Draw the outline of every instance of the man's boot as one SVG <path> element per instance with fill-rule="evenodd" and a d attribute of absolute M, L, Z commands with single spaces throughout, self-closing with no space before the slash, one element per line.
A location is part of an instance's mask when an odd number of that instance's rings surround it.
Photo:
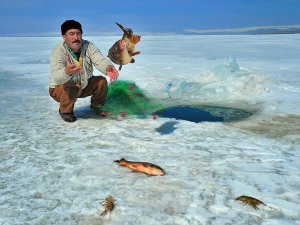
<path fill-rule="evenodd" d="M 59 109 L 59 113 L 62 119 L 67 122 L 74 122 L 76 121 L 76 117 L 75 117 L 74 113 L 61 113 Z"/>

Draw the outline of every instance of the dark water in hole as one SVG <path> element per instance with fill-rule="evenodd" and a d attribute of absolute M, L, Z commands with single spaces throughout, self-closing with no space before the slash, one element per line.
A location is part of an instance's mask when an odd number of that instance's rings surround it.
<path fill-rule="evenodd" d="M 221 107 L 209 106 L 174 106 L 172 107 L 166 108 L 153 113 L 160 117 L 173 118 L 180 120 L 185 120 L 197 123 L 206 121 L 215 122 L 229 122 L 242 120 L 251 116 L 255 113 L 241 109 Z"/>

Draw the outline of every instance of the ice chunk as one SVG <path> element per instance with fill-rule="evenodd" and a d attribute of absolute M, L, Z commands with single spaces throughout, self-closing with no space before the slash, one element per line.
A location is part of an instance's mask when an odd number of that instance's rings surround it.
<path fill-rule="evenodd" d="M 180 101 L 184 101 L 190 103 L 206 103 L 210 101 L 219 101 L 222 103 L 229 102 L 233 100 L 238 100 L 253 99 L 254 95 L 259 96 L 266 92 L 265 81 L 260 76 L 245 69 L 240 68 L 235 58 L 229 55 L 227 64 L 218 66 L 212 69 L 211 71 L 201 74 L 197 81 L 175 80 L 169 83 L 166 89 L 168 96 L 177 102 Z"/>
<path fill-rule="evenodd" d="M 235 58 L 231 56 L 228 56 L 227 60 L 231 70 L 231 72 L 236 72 L 240 70 L 240 68 Z"/>

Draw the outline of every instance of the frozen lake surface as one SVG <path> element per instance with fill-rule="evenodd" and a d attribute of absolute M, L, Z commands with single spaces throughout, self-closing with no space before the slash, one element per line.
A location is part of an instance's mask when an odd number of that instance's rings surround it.
<path fill-rule="evenodd" d="M 148 225 L 167 224 L 171 225 L 226 224 L 260 224 L 265 225 L 300 224 L 300 44 L 300 35 L 216 36 L 179 36 L 144 36 L 136 48 L 142 53 L 135 57 L 136 63 L 122 67 L 120 79 L 133 81 L 151 98 L 170 107 L 177 105 L 202 105 L 235 108 L 257 112 L 248 118 L 237 122 L 203 122 L 199 123 L 159 117 L 154 121 L 151 116 L 144 118 L 102 118 L 89 110 L 89 98 L 78 100 L 75 109 L 78 120 L 74 123 L 64 123 L 58 113 L 58 104 L 48 96 L 49 60 L 51 50 L 62 38 L 44 37 L 0 37 L 0 124 L 1 128 L 0 143 L 0 225 L 37 224 L 71 225 L 76 224 L 108 224 L 119 225 L 144 224 Z M 134 173 L 112 161 L 124 158 L 128 160 L 150 162 L 162 167 L 167 174 L 161 177 L 150 177 L 144 174 Z M 97 45 L 104 55 L 119 37 L 85 37 Z M 264 202 L 266 206 L 260 205 L 258 211 L 234 200 L 241 195 L 252 196 Z M 110 194 L 116 199 L 117 208 L 105 217 L 99 216 L 103 210 L 102 201 Z"/>

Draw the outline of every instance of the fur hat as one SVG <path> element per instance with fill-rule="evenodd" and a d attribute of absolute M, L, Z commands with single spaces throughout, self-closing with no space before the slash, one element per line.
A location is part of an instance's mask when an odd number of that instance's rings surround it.
<path fill-rule="evenodd" d="M 81 31 L 81 33 L 83 33 L 81 24 L 78 22 L 74 20 L 66 20 L 61 26 L 61 34 L 64 35 L 68 30 L 73 29 L 77 29 Z"/>

